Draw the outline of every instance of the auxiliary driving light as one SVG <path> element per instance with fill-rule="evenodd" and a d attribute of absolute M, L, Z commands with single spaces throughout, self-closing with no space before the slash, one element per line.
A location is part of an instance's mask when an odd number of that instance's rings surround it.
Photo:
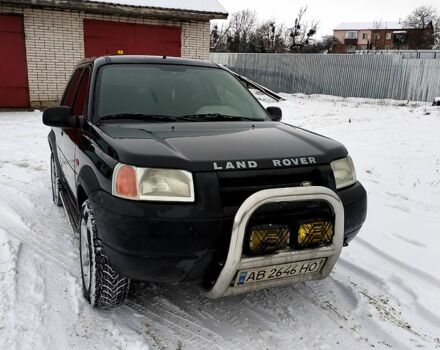
<path fill-rule="evenodd" d="M 320 220 L 318 221 L 312 221 L 304 222 L 299 225 L 298 233 L 297 246 L 301 248 L 307 248 L 331 245 L 334 233 L 333 226 L 331 222 L 327 220 Z"/>
<path fill-rule="evenodd" d="M 287 225 L 260 225 L 252 227 L 249 237 L 248 248 L 249 253 L 253 255 L 257 255 L 268 254 L 273 253 L 277 251 L 282 250 L 288 247 L 290 238 L 290 231 Z"/>

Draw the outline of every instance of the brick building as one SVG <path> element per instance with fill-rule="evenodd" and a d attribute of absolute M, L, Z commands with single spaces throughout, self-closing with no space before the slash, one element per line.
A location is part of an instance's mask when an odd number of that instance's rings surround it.
<path fill-rule="evenodd" d="M 215 0 L 62 0 L 0 0 L 0 108 L 21 107 L 38 107 L 50 105 L 58 101 L 72 70 L 76 63 L 86 57 L 109 54 L 144 54 L 178 56 L 192 58 L 207 59 L 209 55 L 210 27 L 210 19 L 223 19 L 227 17 L 225 9 Z"/>
<path fill-rule="evenodd" d="M 353 53 L 358 50 L 386 50 L 431 49 L 434 43 L 433 30 L 433 26 L 431 22 L 423 29 L 406 28 L 401 22 L 362 22 L 360 23 L 343 23 L 337 26 L 334 30 L 335 43 L 332 49 L 332 53 Z"/>

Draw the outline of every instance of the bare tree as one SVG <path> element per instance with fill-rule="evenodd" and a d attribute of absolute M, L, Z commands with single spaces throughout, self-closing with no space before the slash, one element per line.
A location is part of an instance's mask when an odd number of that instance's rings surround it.
<path fill-rule="evenodd" d="M 289 31 L 285 24 L 282 24 L 278 25 L 276 30 L 274 39 L 273 52 L 286 52 L 288 45 L 289 35 Z"/>
<path fill-rule="evenodd" d="M 288 28 L 283 24 L 279 24 L 274 20 L 269 20 L 259 23 L 255 12 L 251 10 L 243 10 L 232 14 L 227 22 L 221 26 L 217 24 L 213 24 L 211 28 L 211 51 L 218 52 L 301 52 L 304 48 L 313 44 L 312 37 L 316 34 L 318 22 L 316 21 L 307 22 L 303 19 L 308 8 L 301 8 L 295 21 L 295 26 L 292 28 Z"/>
<path fill-rule="evenodd" d="M 290 52 L 300 52 L 306 46 L 310 44 L 310 39 L 316 34 L 319 23 L 318 21 L 313 20 L 310 22 L 304 20 L 304 17 L 307 11 L 307 6 L 305 7 L 301 7 L 296 17 L 294 26 L 290 29 Z"/>
<path fill-rule="evenodd" d="M 266 21 L 257 26 L 257 27 L 251 38 L 250 47 L 250 52 L 262 53 L 273 52 L 274 31 L 275 27 L 275 23 L 271 21 Z"/>
<path fill-rule="evenodd" d="M 257 26 L 256 29 L 251 38 L 250 47 L 250 52 L 259 52 L 263 53 L 272 52 L 286 52 L 286 34 L 287 28 L 282 24 L 278 25 L 274 20 L 270 20 L 262 23 Z"/>
<path fill-rule="evenodd" d="M 255 30 L 257 20 L 255 11 L 249 10 L 243 10 L 232 14 L 228 22 L 219 27 L 218 23 L 211 26 L 211 51 L 222 52 L 226 51 L 237 52 L 247 52 L 250 39 Z"/>
<path fill-rule="evenodd" d="M 230 29 L 235 33 L 249 33 L 255 29 L 256 24 L 257 20 L 255 11 L 248 9 L 246 9 L 232 14 L 230 21 Z"/>
<path fill-rule="evenodd" d="M 229 23 L 229 29 L 228 44 L 228 48 L 234 52 L 248 52 L 249 43 L 251 36 L 255 29 L 257 20 L 255 11 L 247 9 L 232 14 Z"/>
<path fill-rule="evenodd" d="M 425 29 L 430 23 L 437 22 L 438 18 L 438 14 L 436 8 L 432 6 L 424 5 L 416 8 L 404 21 L 405 27 L 409 28 L 420 29 Z"/>
<path fill-rule="evenodd" d="M 416 8 L 403 22 L 406 28 L 418 30 L 412 32 L 408 39 L 412 41 L 412 45 L 418 48 L 430 48 L 434 45 L 440 45 L 440 16 L 436 8 L 430 5 L 424 5 Z"/>
<path fill-rule="evenodd" d="M 228 34 L 230 31 L 229 22 L 220 26 L 216 24 L 211 25 L 210 47 L 212 52 L 224 52 L 226 49 L 226 38 Z"/>

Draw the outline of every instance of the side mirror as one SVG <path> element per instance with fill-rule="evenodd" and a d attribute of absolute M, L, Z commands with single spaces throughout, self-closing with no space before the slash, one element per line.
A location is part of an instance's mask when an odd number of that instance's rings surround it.
<path fill-rule="evenodd" d="M 282 117 L 282 110 L 278 107 L 267 107 L 267 109 L 266 109 L 270 116 L 273 121 L 281 121 Z"/>
<path fill-rule="evenodd" d="M 78 128 L 78 119 L 74 116 L 72 114 L 71 108 L 67 106 L 57 106 L 55 107 L 51 107 L 46 109 L 43 113 L 43 124 L 47 126 L 55 127 L 68 128 Z"/>

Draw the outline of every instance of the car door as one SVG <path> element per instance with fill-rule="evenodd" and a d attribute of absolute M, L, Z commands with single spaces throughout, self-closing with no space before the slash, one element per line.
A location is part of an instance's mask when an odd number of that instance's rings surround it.
<path fill-rule="evenodd" d="M 81 137 L 82 129 L 79 127 L 74 129 L 66 129 L 64 141 L 66 158 L 69 165 L 69 175 L 67 179 L 68 183 L 74 194 L 76 197 L 76 173 L 77 163 L 76 154 Z M 82 119 L 84 116 L 85 109 L 87 102 L 91 72 L 90 67 L 85 67 L 82 73 L 80 83 L 79 83 L 72 109 L 72 115 L 78 118 L 78 120 Z"/>
<path fill-rule="evenodd" d="M 80 138 L 81 128 L 65 128 L 60 130 L 59 135 L 59 142 L 57 141 L 59 148 L 64 159 L 60 162 L 65 179 L 67 182 L 71 191 L 75 196 L 76 182 L 76 151 Z M 72 81 L 72 94 L 68 91 L 63 105 L 71 106 L 72 114 L 80 119 L 83 116 L 85 108 L 89 86 L 90 76 L 90 69 L 86 67 L 80 70 L 77 76 L 72 77 L 76 81 Z"/>
<path fill-rule="evenodd" d="M 57 148 L 57 156 L 63 177 L 67 182 L 70 185 L 69 177 L 71 177 L 73 169 L 70 168 L 66 155 L 69 152 L 66 148 L 66 140 L 68 136 L 66 134 L 67 129 L 63 128 L 54 127 L 53 129 L 55 136 Z M 76 95 L 80 81 L 84 68 L 83 67 L 76 69 L 72 76 L 66 89 L 60 104 L 72 108 L 75 100 Z M 74 189 L 71 187 L 72 191 Z"/>

